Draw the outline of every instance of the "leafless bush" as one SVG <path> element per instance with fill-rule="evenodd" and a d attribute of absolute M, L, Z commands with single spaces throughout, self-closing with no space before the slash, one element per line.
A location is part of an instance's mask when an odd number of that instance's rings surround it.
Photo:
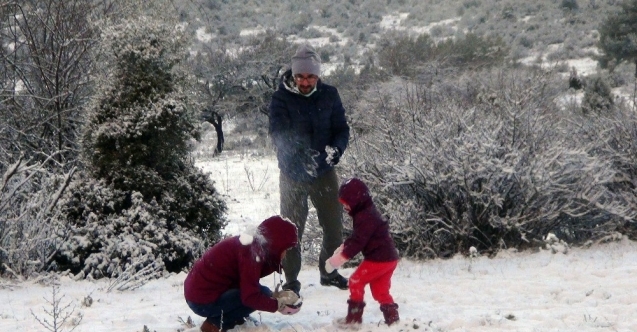
<path fill-rule="evenodd" d="M 0 182 L 0 270 L 10 274 L 14 277 L 20 279 L 42 271 L 47 268 L 50 260 L 56 249 L 56 244 L 52 238 L 53 232 L 59 228 L 56 219 L 58 212 L 55 207 L 60 197 L 64 192 L 75 169 L 66 174 L 55 174 L 47 170 L 44 166 L 52 157 L 43 162 L 34 162 L 20 158 L 14 163 L 8 166 Z"/>
<path fill-rule="evenodd" d="M 596 112 L 576 117 L 570 123 L 573 131 L 581 138 L 582 142 L 588 149 L 589 153 L 598 155 L 610 162 L 617 173 L 613 181 L 607 185 L 608 189 L 614 193 L 621 196 L 629 205 L 636 206 L 634 191 L 637 186 L 637 116 L 631 106 L 620 103 L 607 112 Z M 621 231 L 637 239 L 637 225 L 633 219 L 626 219 Z"/>
<path fill-rule="evenodd" d="M 321 228 L 318 223 L 318 217 L 314 208 L 310 208 L 303 235 L 303 238 L 300 245 L 303 258 L 307 264 L 317 264 L 322 246 L 323 233 Z"/>
<path fill-rule="evenodd" d="M 356 137 L 350 153 L 354 161 L 353 172 L 367 180 L 376 195 L 377 204 L 390 216 L 395 239 L 403 254 L 419 258 L 445 256 L 467 251 L 472 245 L 481 251 L 494 251 L 502 247 L 524 247 L 539 244 L 549 231 L 575 244 L 613 232 L 620 221 L 633 219 L 636 214 L 635 206 L 624 193 L 609 190 L 619 172 L 606 157 L 590 153 L 589 146 L 583 145 L 568 123 L 569 118 L 553 102 L 559 91 L 553 76 L 534 71 L 496 70 L 471 75 L 465 79 L 429 87 L 405 83 L 398 94 L 377 97 L 376 102 L 364 106 L 368 115 L 362 122 L 366 133 Z M 466 94 L 467 86 L 473 86 L 474 93 Z"/>
<path fill-rule="evenodd" d="M 246 165 L 244 165 L 244 169 L 247 177 L 250 188 L 253 191 L 260 191 L 263 187 L 269 177 L 268 173 L 268 169 L 267 167 L 262 175 L 261 180 L 257 182 L 255 178 L 255 176 L 254 171 L 249 168 L 246 163 Z"/>
<path fill-rule="evenodd" d="M 186 329 L 188 329 L 196 327 L 196 325 L 191 317 L 189 315 L 185 320 L 180 316 L 179 315 L 178 320 Z"/>
<path fill-rule="evenodd" d="M 74 330 L 82 322 L 83 315 L 80 313 L 74 316 L 75 307 L 71 307 L 71 303 L 66 304 L 62 303 L 64 296 L 59 294 L 59 285 L 55 282 L 52 286 L 52 294 L 51 299 L 44 298 L 50 309 L 45 308 L 43 309 L 46 316 L 45 318 L 40 318 L 31 310 L 32 316 L 47 330 L 53 332 L 60 332 L 67 331 L 65 327 L 70 326 L 69 332 Z"/>
<path fill-rule="evenodd" d="M 164 266 L 162 262 L 149 255 L 145 255 L 128 264 L 125 270 L 114 273 L 115 277 L 111 279 L 111 281 L 108 287 L 108 291 L 116 290 L 120 291 L 133 290 L 141 287 L 149 281 L 151 280 L 158 279 L 163 274 Z M 148 263 L 148 261 L 152 261 L 152 263 Z"/>

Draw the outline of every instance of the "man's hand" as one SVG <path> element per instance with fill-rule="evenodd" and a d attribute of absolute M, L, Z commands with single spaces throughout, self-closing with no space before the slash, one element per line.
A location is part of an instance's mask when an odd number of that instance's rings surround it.
<path fill-rule="evenodd" d="M 326 161 L 328 165 L 333 166 L 337 165 L 340 160 L 341 155 L 342 157 L 342 152 L 340 148 L 336 147 L 333 147 L 329 145 L 325 147 L 325 150 L 327 154 Z"/>

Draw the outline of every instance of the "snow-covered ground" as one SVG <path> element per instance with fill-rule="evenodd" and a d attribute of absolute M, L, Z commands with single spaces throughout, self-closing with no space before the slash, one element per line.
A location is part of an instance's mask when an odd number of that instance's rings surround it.
<path fill-rule="evenodd" d="M 543 248 L 535 252 L 503 252 L 494 258 L 480 256 L 473 258 L 459 257 L 421 262 L 402 260 L 393 278 L 392 293 L 400 307 L 401 322 L 392 328 L 381 325 L 382 314 L 368 292 L 362 331 L 589 331 L 637 331 L 637 244 L 625 239 L 616 242 L 594 245 L 588 249 L 571 248 L 554 253 Z M 107 292 L 109 281 L 74 281 L 69 278 L 61 278 L 57 296 L 62 317 L 70 314 L 68 322 L 81 320 L 74 332 L 138 331 L 175 332 L 195 332 L 199 330 L 182 323 L 190 318 L 197 326 L 204 320 L 190 311 L 183 299 L 183 283 L 185 273 L 150 282 L 133 291 Z M 229 219 L 231 223 L 225 231 L 231 235 L 243 232 L 278 211 L 278 171 L 274 157 L 248 157 L 244 154 L 224 156 L 198 165 L 211 173 L 220 192 L 228 195 Z M 314 266 L 305 266 L 300 275 L 304 304 L 302 310 L 294 316 L 257 312 L 252 315 L 261 325 L 246 323 L 236 331 L 337 331 L 332 321 L 345 315 L 348 292 L 318 285 L 318 269 Z M 0 279 L 0 331 L 48 331 L 38 320 L 51 322 L 53 286 L 33 282 L 15 283 Z M 262 279 L 263 284 L 272 287 L 281 277 L 277 275 Z M 72 325 L 58 326 L 57 331 L 71 331 Z M 348 268 L 341 271 L 347 277 L 354 269 Z"/>

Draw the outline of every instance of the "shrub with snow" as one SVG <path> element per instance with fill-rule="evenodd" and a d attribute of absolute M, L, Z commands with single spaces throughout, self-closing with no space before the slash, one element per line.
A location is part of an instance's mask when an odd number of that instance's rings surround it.
<path fill-rule="evenodd" d="M 389 216 L 394 237 L 403 255 L 418 258 L 450 256 L 458 252 L 467 252 L 471 246 L 482 252 L 508 247 L 524 248 L 542 243 L 547 233 L 552 232 L 564 240 L 575 244 L 613 232 L 627 220 L 633 220 L 636 210 L 628 191 L 610 189 L 620 172 L 606 156 L 595 153 L 593 142 L 583 142 L 584 131 L 571 121 L 573 116 L 553 103 L 560 91 L 559 84 L 550 74 L 531 70 L 499 69 L 468 74 L 429 86 L 397 81 L 386 83 L 373 90 L 374 96 L 366 96 L 353 125 L 356 135 L 348 153 L 350 172 L 364 178 L 370 185 L 380 208 Z"/>
<path fill-rule="evenodd" d="M 177 69 L 186 47 L 185 38 L 167 24 L 163 24 L 147 18 L 142 18 L 105 29 L 104 39 L 107 51 L 112 52 L 114 72 L 107 78 L 105 86 L 98 92 L 90 112 L 83 141 L 83 155 L 87 169 L 74 179 L 62 204 L 68 225 L 58 233 L 62 245 L 55 259 L 58 268 L 94 278 L 115 276 L 132 266 L 143 267 L 160 261 L 167 271 L 175 272 L 187 267 L 202 248 L 221 239 L 220 230 L 227 224 L 223 216 L 226 207 L 208 176 L 195 167 L 189 157 L 189 140 L 199 136 L 188 93 L 184 90 L 186 81 Z"/>

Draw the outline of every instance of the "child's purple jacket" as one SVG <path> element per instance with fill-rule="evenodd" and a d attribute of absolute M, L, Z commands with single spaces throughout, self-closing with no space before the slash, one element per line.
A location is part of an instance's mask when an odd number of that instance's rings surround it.
<path fill-rule="evenodd" d="M 390 235 L 388 222 L 383 218 L 375 206 L 370 195 L 369 190 L 365 184 L 357 178 L 353 178 L 344 183 L 339 190 L 339 200 L 346 203 L 350 208 L 349 214 L 353 219 L 353 232 L 344 242 L 342 254 L 349 260 L 361 251 L 365 260 L 380 262 L 386 262 L 398 260 L 399 256 L 393 240 Z"/>

